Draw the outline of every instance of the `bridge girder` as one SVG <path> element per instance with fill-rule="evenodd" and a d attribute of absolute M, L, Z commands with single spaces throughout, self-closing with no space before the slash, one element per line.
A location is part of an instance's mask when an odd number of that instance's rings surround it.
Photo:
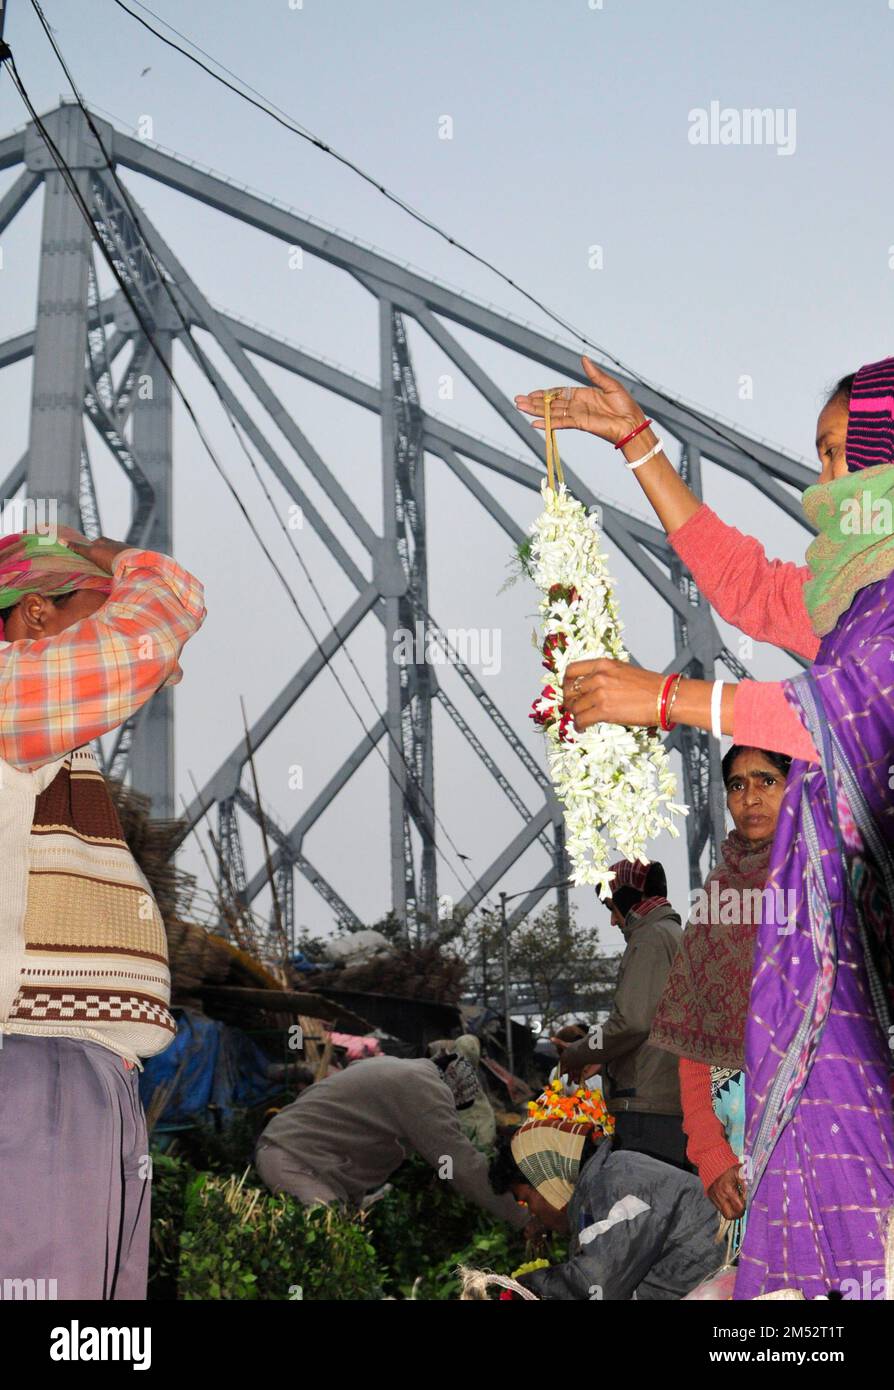
<path fill-rule="evenodd" d="M 34 124 L 0 142 L 0 169 L 25 166 L 0 203 L 0 233 L 42 184 L 46 187 L 37 328 L 0 345 L 0 367 L 34 356 L 30 449 L 9 472 L 6 497 L 25 482 L 29 497 L 57 497 L 65 520 L 98 525 L 99 505 L 84 439 L 84 418 L 89 419 L 132 484 L 132 542 L 169 552 L 173 525 L 170 385 L 153 372 L 153 395 L 142 397 L 138 386 L 153 355 L 143 325 L 168 361 L 181 347 L 203 370 L 263 461 L 298 506 L 358 592 L 319 646 L 254 722 L 248 742 L 257 751 L 369 612 L 384 626 L 388 690 L 386 709 L 292 828 L 269 825 L 280 897 L 291 913 L 291 870 L 298 868 L 345 923 L 360 919 L 304 855 L 304 839 L 382 738 L 387 738 L 393 907 L 420 934 L 436 918 L 438 844 L 432 706 L 439 699 L 476 756 L 505 793 L 523 823 L 458 904 L 464 911 L 476 907 L 538 839 L 550 857 L 549 868 L 509 919 L 516 922 L 568 873 L 561 809 L 539 764 L 457 652 L 449 662 L 543 797 L 531 807 L 474 733 L 426 663 L 393 661 L 393 633 L 421 621 L 437 643 L 447 641 L 431 614 L 427 588 L 426 455 L 443 460 L 486 514 L 516 543 L 521 532 L 487 485 L 491 473 L 536 492 L 543 474 L 543 443 L 451 327 L 473 330 L 479 340 L 510 348 L 552 373 L 583 382 L 577 352 L 547 335 L 421 276 L 352 240 L 95 119 L 106 151 L 100 148 L 77 107 L 66 103 L 44 117 L 88 204 L 95 233 L 121 269 L 145 320 L 142 326 L 120 294 L 101 302 L 92 271 L 90 234 Z M 354 278 L 377 302 L 380 328 L 380 382 L 375 386 L 213 306 L 133 196 L 123 197 L 106 162 L 107 151 L 116 171 L 136 172 L 319 258 Z M 608 502 L 566 467 L 569 486 L 585 504 L 601 508 L 605 536 L 631 563 L 673 616 L 676 653 L 671 667 L 710 679 L 719 660 L 740 677 L 748 672 L 725 647 L 711 615 L 660 529 Z M 380 417 L 384 531 L 378 536 L 254 363 L 265 360 Z M 614 371 L 681 449 L 682 471 L 699 497 L 704 458 L 752 484 L 780 510 L 804 524 L 797 500 L 784 484 L 804 488 L 814 477 L 802 463 L 700 411 L 678 405 Z M 408 321 L 424 332 L 519 440 L 522 458 L 429 413 L 416 388 L 407 334 Z M 118 775 L 131 774 L 161 815 L 174 814 L 172 696 L 164 691 L 119 736 L 108 765 Z M 694 809 L 686 826 L 690 882 L 701 884 L 705 851 L 713 859 L 723 834 L 718 744 L 702 731 L 677 729 L 667 742 L 682 755 L 686 793 Z M 239 894 L 249 905 L 269 880 L 264 871 L 248 876 L 242 864 L 235 807 L 249 808 L 240 784 L 247 754 L 241 739 L 186 807 L 185 834 L 215 805 L 221 830 L 239 865 Z M 372 581 L 365 577 L 302 487 L 292 463 L 270 440 L 271 421 L 349 525 L 372 561 Z M 251 410 L 197 344 L 195 329 L 210 333 L 253 398 Z M 114 361 L 130 345 L 130 363 L 115 381 Z"/>

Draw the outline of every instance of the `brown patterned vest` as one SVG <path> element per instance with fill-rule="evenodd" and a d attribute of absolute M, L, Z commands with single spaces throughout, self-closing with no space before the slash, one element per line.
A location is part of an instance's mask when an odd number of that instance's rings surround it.
<path fill-rule="evenodd" d="M 91 749 L 85 747 L 31 773 L 0 762 L 0 1033 L 75 1037 L 100 1043 L 131 1061 L 163 1051 L 172 1038 L 176 1027 L 169 1011 L 170 987 L 165 928 L 150 889 L 125 842 L 119 818 Z"/>

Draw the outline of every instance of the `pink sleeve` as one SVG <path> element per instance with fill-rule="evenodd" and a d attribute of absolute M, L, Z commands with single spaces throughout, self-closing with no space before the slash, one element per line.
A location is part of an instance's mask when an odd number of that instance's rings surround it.
<path fill-rule="evenodd" d="M 766 558 L 765 550 L 758 541 L 725 524 L 707 505 L 702 504 L 697 512 L 668 537 L 670 544 L 690 571 L 700 591 L 720 616 L 757 640 L 768 642 L 809 658 L 815 657 L 819 644 L 803 599 L 803 586 L 810 573 L 808 567 Z"/>
<path fill-rule="evenodd" d="M 681 1056 L 678 1067 L 683 1118 L 683 1128 L 688 1138 L 687 1157 L 696 1166 L 706 1193 L 717 1178 L 731 1167 L 738 1165 L 739 1160 L 727 1141 L 724 1129 L 713 1108 L 710 1066 Z"/>
<path fill-rule="evenodd" d="M 819 762 L 819 756 L 811 737 L 785 696 L 781 682 L 760 682 L 745 679 L 736 685 L 733 709 L 733 740 L 735 744 L 784 753 L 796 758 Z"/>

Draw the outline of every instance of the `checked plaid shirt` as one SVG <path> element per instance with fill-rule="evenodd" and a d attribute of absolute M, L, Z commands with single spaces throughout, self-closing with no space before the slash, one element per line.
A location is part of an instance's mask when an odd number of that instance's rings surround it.
<path fill-rule="evenodd" d="M 111 592 L 96 613 L 52 637 L 0 643 L 0 758 L 18 768 L 31 770 L 62 756 L 125 722 L 160 688 L 178 683 L 182 676 L 178 660 L 183 645 L 197 630 L 205 617 L 202 585 L 170 558 L 149 550 L 120 551 L 113 564 Z"/>

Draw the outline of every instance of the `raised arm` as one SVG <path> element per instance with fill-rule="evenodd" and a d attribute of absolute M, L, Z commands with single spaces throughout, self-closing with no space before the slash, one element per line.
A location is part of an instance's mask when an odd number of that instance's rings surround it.
<path fill-rule="evenodd" d="M 662 674 L 636 667 L 632 663 L 602 658 L 571 663 L 565 670 L 562 699 L 579 732 L 597 722 L 650 727 L 658 723 L 656 704 L 666 680 Z M 784 683 L 746 681 L 722 684 L 719 731 L 732 737 L 736 744 L 786 753 L 795 758 L 819 762 L 813 739 L 785 698 Z M 673 722 L 712 731 L 712 681 L 682 679 L 673 706 Z"/>
<path fill-rule="evenodd" d="M 804 585 L 810 574 L 809 567 L 767 558 L 764 548 L 757 540 L 724 523 L 710 508 L 703 504 L 679 529 L 669 534 L 670 544 L 691 573 L 700 591 L 720 616 L 756 640 L 765 641 L 812 659 L 819 648 L 819 639 L 812 627 L 803 596 Z"/>
<path fill-rule="evenodd" d="M 691 571 L 699 588 L 722 616 L 758 640 L 768 641 L 812 659 L 820 648 L 802 598 L 808 568 L 768 559 L 759 542 L 722 523 L 696 496 L 676 472 L 638 404 L 619 383 L 584 356 L 582 362 L 590 387 L 563 387 L 551 393 L 551 423 L 555 429 L 581 429 L 614 444 L 630 464 L 645 460 L 633 471 L 681 559 Z M 563 699 L 578 732 L 599 721 L 651 726 L 657 723 L 656 703 L 664 677 L 619 661 L 597 660 L 576 662 L 564 672 Z M 740 742 L 817 761 L 812 739 L 786 701 L 781 682 L 744 682 L 724 686 L 720 710 L 719 730 Z M 673 705 L 674 721 L 711 730 L 712 682 L 683 679 Z M 516 406 L 531 417 L 534 428 L 545 428 L 545 391 L 515 397 Z"/>
<path fill-rule="evenodd" d="M 491 1216 L 520 1230 L 528 1224 L 530 1215 L 509 1193 L 498 1195 L 490 1184 L 488 1160 L 462 1132 L 454 1105 L 445 1086 L 444 1096 L 424 1105 L 405 1126 L 405 1138 L 452 1189 L 488 1212 Z"/>
<path fill-rule="evenodd" d="M 91 558 L 110 570 L 114 582 L 107 600 L 93 615 L 50 637 L 12 642 L 0 648 L 0 758 L 18 767 L 33 768 L 57 758 L 122 724 L 160 688 L 181 680 L 178 658 L 185 642 L 198 629 L 205 615 L 202 585 L 171 559 L 154 552 L 130 549 L 105 541 L 106 551 L 91 550 Z"/>
<path fill-rule="evenodd" d="M 655 450 L 660 439 L 635 400 L 621 384 L 585 357 L 581 361 L 592 386 L 564 388 L 551 405 L 551 423 L 555 429 L 578 428 L 614 444 L 629 464 L 647 460 L 631 471 L 644 492 L 675 549 L 692 574 L 697 586 L 719 614 L 748 635 L 812 658 L 819 646 L 803 601 L 803 585 L 810 572 L 807 567 L 768 559 L 760 542 L 723 523 L 682 480 L 663 450 Z M 534 417 L 534 427 L 544 428 L 544 391 L 516 397 L 517 407 Z"/>
<path fill-rule="evenodd" d="M 679 1063 L 680 1094 L 683 1111 L 683 1128 L 688 1138 L 687 1157 L 695 1165 L 707 1195 L 711 1196 L 711 1189 L 720 1177 L 734 1169 L 737 1176 L 740 1162 L 727 1140 L 724 1128 L 714 1110 L 712 1096 L 710 1067 L 704 1063 L 681 1057 Z M 745 1206 L 741 1203 L 741 1210 L 721 1212 L 729 1219 L 740 1216 Z"/>

